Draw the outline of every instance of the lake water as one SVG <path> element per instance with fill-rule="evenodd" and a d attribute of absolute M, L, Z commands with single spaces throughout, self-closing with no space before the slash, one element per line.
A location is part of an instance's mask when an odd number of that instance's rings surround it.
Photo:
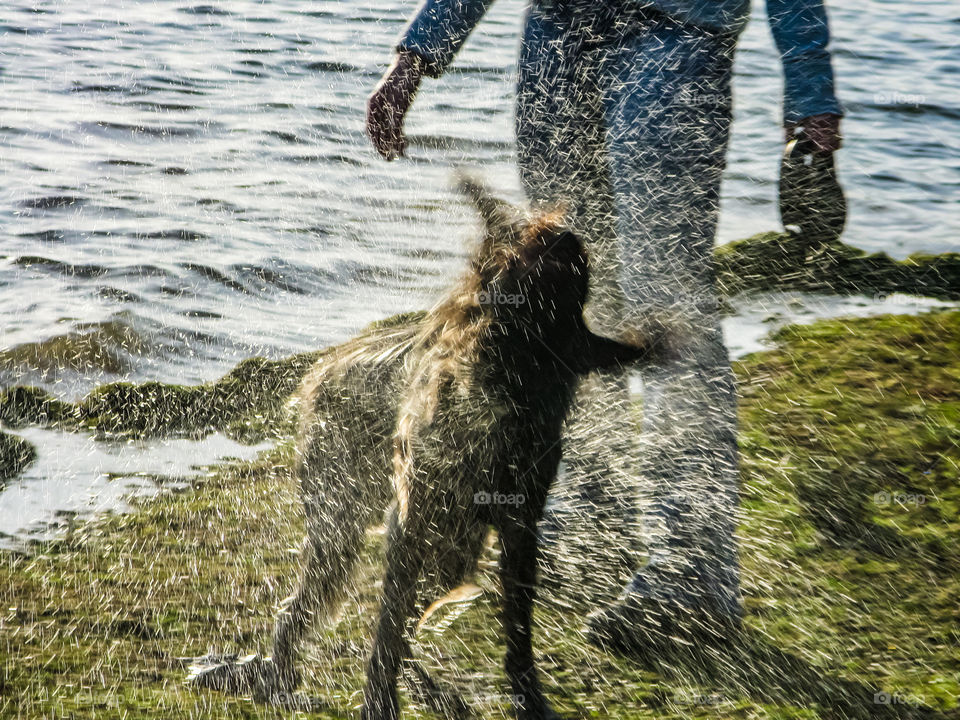
<path fill-rule="evenodd" d="M 377 158 L 363 136 L 363 103 L 390 58 L 390 48 L 416 5 L 408 2 L 226 2 L 199 6 L 174 1 L 25 4 L 6 2 L 0 28 L 0 385 L 37 384 L 71 399 L 103 381 L 126 379 L 193 383 L 214 379 L 251 354 L 278 357 L 345 339 L 370 320 L 427 304 L 459 269 L 474 220 L 448 187 L 454 165 L 474 166 L 507 195 L 518 197 L 512 140 L 513 68 L 524 4 L 518 0 L 498 0 L 445 79 L 426 82 L 409 119 L 410 159 L 388 164 Z M 956 3 L 847 0 L 830 5 L 839 93 L 847 109 L 846 144 L 838 159 L 851 208 L 846 242 L 901 257 L 916 251 L 956 251 L 960 220 L 956 207 L 960 191 L 960 21 Z M 777 227 L 775 184 L 779 152 L 779 68 L 760 3 L 739 47 L 735 88 L 736 119 L 723 195 L 721 243 Z M 168 467 L 173 450 L 154 447 L 88 451 L 85 461 L 57 462 L 63 442 L 37 433 L 41 461 L 0 493 L 0 533 L 50 519 L 54 510 L 77 509 L 76 493 L 100 509 L 109 482 L 141 459 L 158 455 L 156 473 Z M 734 354 L 754 349 L 770 324 L 835 313 L 914 310 L 931 304 L 906 298 L 881 302 L 773 296 L 740 302 L 726 329 Z M 178 451 L 199 461 L 241 452 L 224 441 Z M 74 359 L 65 369 L 55 359 L 64 355 Z"/>

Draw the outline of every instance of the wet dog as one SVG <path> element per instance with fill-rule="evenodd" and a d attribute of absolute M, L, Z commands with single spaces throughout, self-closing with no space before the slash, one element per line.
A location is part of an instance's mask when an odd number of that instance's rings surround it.
<path fill-rule="evenodd" d="M 561 457 L 561 429 L 580 377 L 596 370 L 654 358 L 660 337 L 634 338 L 628 345 L 591 333 L 582 316 L 588 293 L 588 260 L 581 239 L 564 227 L 557 212 L 523 216 L 470 180 L 460 183 L 485 221 L 485 232 L 466 273 L 446 298 L 415 325 L 381 329 L 352 348 L 349 343 L 313 370 L 304 385 L 297 470 L 306 511 L 308 535 L 301 584 L 277 618 L 272 661 L 253 658 L 242 664 L 208 668 L 195 676 L 198 684 L 264 696 L 292 689 L 299 682 L 294 664 L 298 647 L 312 620 L 334 610 L 351 576 L 365 530 L 395 498 L 389 525 L 383 598 L 367 672 L 363 717 L 368 720 L 398 718 L 397 679 L 410 654 L 409 631 L 418 609 L 465 580 L 474 569 L 491 525 L 499 536 L 507 671 L 518 718 L 551 718 L 534 666 L 531 642 L 531 618 L 536 580 L 537 544 L 536 527 Z M 364 388 L 388 386 L 399 400 L 395 411 L 363 400 Z M 392 484 L 379 481 L 387 464 L 392 464 Z"/>

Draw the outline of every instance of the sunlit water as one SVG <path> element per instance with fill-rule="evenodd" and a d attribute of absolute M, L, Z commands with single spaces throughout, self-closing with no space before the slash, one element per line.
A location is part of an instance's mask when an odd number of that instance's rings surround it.
<path fill-rule="evenodd" d="M 94 4 L 6 2 L 0 26 L 0 350 L 9 350 L 0 369 L 0 385 L 39 384 L 64 397 L 77 397 L 99 382 L 120 379 L 196 382 L 214 379 L 251 354 L 279 357 L 344 339 L 371 320 L 427 304 L 458 270 L 473 220 L 448 187 L 454 165 L 476 167 L 507 194 L 519 198 L 512 143 L 513 68 L 523 2 L 499 0 L 445 79 L 427 82 L 410 117 L 410 159 L 390 164 L 378 160 L 363 136 L 363 106 L 414 3 L 237 1 L 195 6 L 176 1 L 124 3 L 108 0 Z M 899 3 L 853 0 L 831 5 L 838 88 L 847 109 L 846 145 L 838 160 L 852 210 L 845 239 L 853 245 L 902 257 L 912 252 L 956 250 L 960 220 L 955 209 L 960 183 L 960 59 L 957 10 L 951 1 Z M 741 41 L 737 63 L 735 127 L 724 190 L 721 242 L 776 228 L 775 185 L 780 140 L 778 64 L 760 4 Z M 179 452 L 209 459 L 237 449 L 210 444 L 204 451 L 185 446 L 102 448 L 35 432 L 42 460 L 0 494 L 0 532 L 53 519 L 53 511 L 116 505 L 112 464 L 151 472 L 151 457 Z M 755 350 L 771 325 L 844 312 L 912 311 L 930 304 L 905 298 L 880 301 L 770 297 L 735 302 L 738 313 L 726 323 L 733 354 Z M 72 369 L 37 360 L 55 337 L 67 350 L 91 332 L 103 352 L 79 353 Z M 79 443 L 69 464 L 52 460 L 71 442 Z"/>

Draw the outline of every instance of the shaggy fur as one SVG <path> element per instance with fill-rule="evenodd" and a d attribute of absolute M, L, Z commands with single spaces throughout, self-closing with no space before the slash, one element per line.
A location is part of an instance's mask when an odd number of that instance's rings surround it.
<path fill-rule="evenodd" d="M 333 612 L 351 575 L 366 527 L 379 519 L 390 498 L 396 499 L 390 520 L 382 606 L 368 668 L 363 718 L 392 719 L 398 717 L 397 678 L 410 653 L 407 636 L 418 609 L 464 581 L 474 568 L 490 525 L 499 534 L 507 670 L 518 718 L 551 718 L 533 663 L 530 622 L 536 580 L 537 524 L 561 456 L 561 429 L 579 378 L 588 372 L 651 357 L 653 341 L 623 344 L 592 334 L 583 320 L 589 266 L 581 240 L 562 226 L 558 213 L 524 217 L 471 181 L 461 185 L 485 220 L 485 233 L 465 275 L 446 298 L 417 325 L 381 329 L 323 360 L 304 383 L 297 470 L 309 527 L 301 583 L 278 617 L 272 661 L 254 658 L 243 664 L 204 668 L 195 678 L 200 685 L 264 695 L 296 687 L 296 652 L 312 620 Z M 365 401 L 363 388 L 387 386 L 400 398 L 396 414 Z M 392 488 L 383 481 L 383 466 L 393 463 Z"/>

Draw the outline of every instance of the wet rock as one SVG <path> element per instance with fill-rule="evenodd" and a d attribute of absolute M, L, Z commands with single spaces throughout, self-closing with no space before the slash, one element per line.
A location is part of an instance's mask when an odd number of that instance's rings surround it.
<path fill-rule="evenodd" d="M 812 245 L 802 239 L 786 233 L 767 232 L 715 249 L 715 260 L 718 283 L 722 294 L 729 295 L 750 291 L 789 290 L 882 296 L 893 293 L 912 294 L 951 300 L 960 299 L 960 253 L 946 253 L 939 255 L 915 254 L 902 261 L 894 260 L 884 253 L 869 254 L 840 242 Z"/>
<path fill-rule="evenodd" d="M 0 351 L 0 370 L 38 373 L 45 378 L 53 378 L 65 368 L 79 372 L 103 372 L 113 374 L 120 374 L 130 369 L 132 356 L 144 352 L 148 346 L 148 341 L 121 319 L 102 322 L 84 323 L 69 332 L 37 342 L 23 343 Z"/>
<path fill-rule="evenodd" d="M 157 382 L 139 384 L 125 383 L 109 383 L 96 388 L 79 403 L 78 410 L 84 426 L 106 433 L 128 433 L 147 436 L 192 430 L 201 431 L 211 424 L 214 415 L 214 410 L 208 400 L 209 391 L 203 386 L 190 386 L 170 385 Z"/>
<path fill-rule="evenodd" d="M 14 435 L 0 432 L 0 486 L 5 481 L 20 474 L 31 464 L 35 461 L 37 454 L 35 447 L 29 441 Z"/>
<path fill-rule="evenodd" d="M 42 389 L 30 386 L 18 386 L 0 392 L 0 422 L 11 428 L 19 428 L 31 425 L 47 426 L 59 423 L 70 417 L 73 406 L 57 399 Z"/>

